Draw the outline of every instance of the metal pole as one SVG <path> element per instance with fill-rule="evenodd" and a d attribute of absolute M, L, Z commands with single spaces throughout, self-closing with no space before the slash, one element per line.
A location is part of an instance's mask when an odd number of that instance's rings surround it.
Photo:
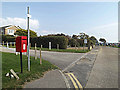
<path fill-rule="evenodd" d="M 28 21 L 27 20 L 28 25 L 27 23 L 28 36 L 28 71 L 30 71 L 30 60 L 29 49 L 29 45 L 30 39 L 29 34 L 29 16 L 28 16 L 27 15 Z M 29 7 L 27 7 L 28 11 L 27 14 L 29 15 L 29 11 Z"/>
<path fill-rule="evenodd" d="M 83 40 L 83 52 L 84 50 L 84 38 Z"/>
<path fill-rule="evenodd" d="M 42 64 L 41 52 L 42 47 L 41 49 L 40 47 L 40 64 Z"/>
<path fill-rule="evenodd" d="M 20 56 L 21 68 L 21 73 L 23 73 L 22 62 L 22 52 L 20 52 Z"/>

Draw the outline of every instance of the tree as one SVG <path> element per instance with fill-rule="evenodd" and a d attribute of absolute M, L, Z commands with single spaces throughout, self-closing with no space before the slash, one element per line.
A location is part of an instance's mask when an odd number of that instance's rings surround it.
<path fill-rule="evenodd" d="M 78 36 L 77 35 L 73 35 L 72 38 L 74 39 L 78 39 Z"/>
<path fill-rule="evenodd" d="M 104 43 L 106 43 L 106 40 L 103 38 L 101 38 L 98 40 Z"/>
<path fill-rule="evenodd" d="M 88 35 L 84 33 L 80 33 L 80 35 L 77 35 L 81 38 L 79 39 L 88 39 L 89 35 Z"/>
<path fill-rule="evenodd" d="M 79 44 L 77 40 L 78 39 L 72 39 L 74 38 L 70 39 L 68 44 L 72 47 L 74 47 L 76 46 L 74 45 L 79 46 Z"/>
<path fill-rule="evenodd" d="M 89 35 L 88 35 L 85 33 L 81 33 L 77 36 L 82 40 L 82 43 L 80 45 L 84 46 L 84 39 L 87 39 L 88 42 Z"/>
<path fill-rule="evenodd" d="M 92 40 L 93 44 L 98 43 L 98 40 L 93 36 L 92 36 L 88 39 Z"/>
<path fill-rule="evenodd" d="M 23 36 L 27 36 L 28 35 L 28 31 L 24 29 L 18 29 L 15 33 L 15 35 Z M 37 37 L 37 33 L 31 30 L 30 31 L 30 37 Z"/>

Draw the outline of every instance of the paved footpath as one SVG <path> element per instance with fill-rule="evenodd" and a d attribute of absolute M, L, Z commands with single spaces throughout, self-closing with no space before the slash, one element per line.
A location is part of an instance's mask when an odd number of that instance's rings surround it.
<path fill-rule="evenodd" d="M 47 72 L 43 77 L 32 82 L 28 83 L 23 87 L 25 88 L 67 88 L 65 82 L 64 83 L 64 78 L 63 77 L 59 71 L 60 70 L 54 70 Z"/>

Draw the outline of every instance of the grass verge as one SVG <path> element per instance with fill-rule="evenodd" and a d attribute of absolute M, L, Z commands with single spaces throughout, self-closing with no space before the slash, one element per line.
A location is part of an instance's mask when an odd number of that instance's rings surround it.
<path fill-rule="evenodd" d="M 49 62 L 45 60 L 42 60 L 42 65 L 40 65 L 39 58 L 36 60 L 35 61 L 34 57 L 31 57 L 31 69 L 30 73 L 28 70 L 27 63 L 27 56 L 23 55 L 23 74 L 19 73 L 18 76 L 21 78 L 18 80 L 14 79 L 16 78 L 10 79 L 10 78 L 5 76 L 6 74 L 6 73 L 10 72 L 10 69 L 12 69 L 16 72 L 20 72 L 21 68 L 20 70 L 20 55 L 18 55 L 16 56 L 15 54 L 11 53 L 4 53 L 3 51 L 2 56 L 2 88 L 22 88 L 26 81 L 27 82 L 31 82 L 29 81 L 37 79 L 43 76 L 43 73 L 49 70 L 53 69 L 57 69 L 58 68 L 54 65 L 53 65 Z"/>
<path fill-rule="evenodd" d="M 42 48 L 42 51 L 51 51 L 62 52 L 66 52 L 79 53 L 85 53 L 89 51 L 90 50 L 81 50 L 77 49 L 79 50 L 71 49 L 53 49 L 49 50 L 48 48 Z M 37 51 L 38 50 L 41 48 L 37 47 Z M 34 49 L 34 47 L 29 48 L 32 49 Z"/>

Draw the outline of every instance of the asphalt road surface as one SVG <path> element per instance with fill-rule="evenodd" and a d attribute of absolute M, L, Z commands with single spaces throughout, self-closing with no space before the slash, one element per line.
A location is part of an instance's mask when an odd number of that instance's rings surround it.
<path fill-rule="evenodd" d="M 46 51 L 42 51 L 42 58 L 45 60 L 49 61 L 53 64 L 57 65 L 59 68 L 63 70 L 65 68 L 70 64 L 76 60 L 82 58 L 80 57 L 84 55 L 84 53 L 74 53 L 60 52 L 54 52 Z M 31 49 L 30 55 L 33 56 L 34 56 L 34 52 L 36 51 L 32 50 Z M 37 55 L 39 58 L 40 54 L 39 56 L 39 51 L 37 51 Z"/>
<path fill-rule="evenodd" d="M 60 52 L 56 52 L 42 51 L 42 58 L 49 61 L 53 64 L 57 65 L 63 72 L 66 77 L 71 88 L 77 87 L 81 88 L 118 88 L 118 55 L 118 50 L 117 48 L 107 47 L 96 47 L 86 54 L 82 53 L 74 53 Z M 30 54 L 31 56 L 35 56 L 35 52 L 34 50 L 30 50 Z M 11 52 L 14 53 L 14 51 L 11 51 L 7 49 L 3 49 L 3 51 Z M 37 51 L 37 55 L 39 58 L 39 51 Z"/>

